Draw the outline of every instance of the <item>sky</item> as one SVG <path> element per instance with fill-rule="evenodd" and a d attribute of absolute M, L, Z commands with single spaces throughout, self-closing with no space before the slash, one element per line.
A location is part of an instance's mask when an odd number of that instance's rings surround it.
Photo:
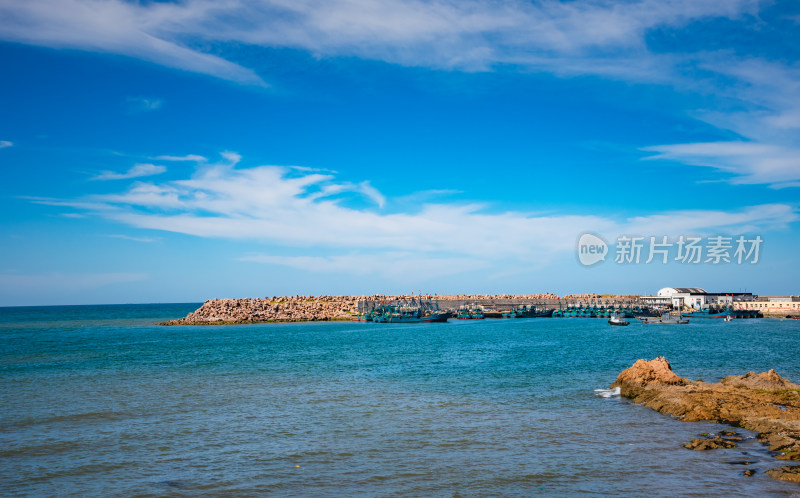
<path fill-rule="evenodd" d="M 0 306 L 204 301 L 211 298 L 393 293 L 656 293 L 661 287 L 701 287 L 713 292 L 751 292 L 762 295 L 800 295 L 800 3 L 795 1 L 717 0 L 552 1 L 246 0 L 123 1 L 117 0 L 0 0 Z"/>

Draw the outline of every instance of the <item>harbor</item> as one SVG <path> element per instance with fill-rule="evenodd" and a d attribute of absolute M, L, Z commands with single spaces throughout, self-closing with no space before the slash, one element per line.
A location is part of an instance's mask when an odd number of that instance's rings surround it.
<path fill-rule="evenodd" d="M 404 298 L 387 301 L 360 301 L 353 321 L 368 321 L 381 323 L 420 322 L 445 322 L 448 318 L 459 319 L 504 319 L 527 318 L 637 318 L 643 323 L 689 323 L 689 319 L 706 319 L 710 318 L 735 319 L 764 318 L 763 314 L 755 309 L 735 309 L 731 307 L 711 307 L 698 310 L 690 309 L 686 310 L 670 305 L 654 305 L 641 301 L 616 302 L 604 300 L 587 302 L 567 300 L 512 303 L 489 299 L 479 300 L 447 300 L 444 304 L 440 301 L 424 298 Z M 670 322 L 664 316 L 675 315 L 677 320 Z"/>
<path fill-rule="evenodd" d="M 638 319 L 643 323 L 685 324 L 694 319 L 721 319 L 725 320 L 761 318 L 772 316 L 779 318 L 792 318 L 800 314 L 800 298 L 791 297 L 771 298 L 781 305 L 777 313 L 769 309 L 769 302 L 750 293 L 738 292 L 710 293 L 700 288 L 663 288 L 654 296 L 642 296 L 587 295 L 556 297 L 551 295 L 513 296 L 440 296 L 424 295 L 377 299 L 373 298 L 359 300 L 354 317 L 355 321 L 394 322 L 433 321 L 444 322 L 446 318 L 463 319 L 554 318 L 565 318 Z"/>
<path fill-rule="evenodd" d="M 517 295 L 465 294 L 453 295 L 425 294 L 393 295 L 377 294 L 366 296 L 311 296 L 305 295 L 250 298 L 210 299 L 203 303 L 198 309 L 182 318 L 163 322 L 162 325 L 215 325 L 284 322 L 327 321 L 366 321 L 380 323 L 446 322 L 450 320 L 510 319 L 612 318 L 635 319 L 647 318 L 646 323 L 672 323 L 664 318 L 665 312 L 676 316 L 676 323 L 709 319 L 730 320 L 761 318 L 800 318 L 800 296 L 775 296 L 763 297 L 749 293 L 718 292 L 713 293 L 697 288 L 663 288 L 654 295 L 632 295 L 578 294 L 559 296 L 550 293 Z"/>

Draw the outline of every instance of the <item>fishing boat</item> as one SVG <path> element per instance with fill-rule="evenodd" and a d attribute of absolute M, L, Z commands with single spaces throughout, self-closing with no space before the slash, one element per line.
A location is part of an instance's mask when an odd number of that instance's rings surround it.
<path fill-rule="evenodd" d="M 456 314 L 456 319 L 484 319 L 485 317 L 483 308 L 480 305 L 474 304 L 470 305 L 462 305 L 458 310 Z"/>
<path fill-rule="evenodd" d="M 382 304 L 370 313 L 373 322 L 378 323 L 414 323 L 437 322 L 446 322 L 450 315 L 450 313 L 439 309 L 438 302 L 411 299 L 410 301 L 402 301 L 391 304 Z"/>
<path fill-rule="evenodd" d="M 700 310 L 686 313 L 682 313 L 682 317 L 687 318 L 715 318 L 724 319 L 729 316 L 735 319 L 756 318 L 762 317 L 758 310 L 740 309 L 732 309 L 730 306 L 725 308 L 707 308 Z"/>
<path fill-rule="evenodd" d="M 448 314 L 444 311 L 439 313 L 406 314 L 391 315 L 386 319 L 384 323 L 418 323 L 441 322 L 446 322 L 448 318 Z"/>
<path fill-rule="evenodd" d="M 608 319 L 608 323 L 613 326 L 626 326 L 630 324 L 631 323 L 625 320 L 620 316 L 618 315 L 613 315 Z"/>
<path fill-rule="evenodd" d="M 518 317 L 525 318 L 533 318 L 548 317 L 552 317 L 556 309 L 539 309 L 533 306 L 527 306 L 521 310 L 521 317 L 519 314 Z"/>
<path fill-rule="evenodd" d="M 659 317 L 653 317 L 641 316 L 637 317 L 642 324 L 688 324 L 690 319 L 683 318 L 679 315 L 673 315 L 669 312 L 665 312 Z"/>
<path fill-rule="evenodd" d="M 681 313 L 681 316 L 685 318 L 691 317 L 692 318 L 715 318 L 724 319 L 725 317 L 730 315 L 732 310 L 729 308 L 703 308 L 705 309 L 694 311 Z"/>

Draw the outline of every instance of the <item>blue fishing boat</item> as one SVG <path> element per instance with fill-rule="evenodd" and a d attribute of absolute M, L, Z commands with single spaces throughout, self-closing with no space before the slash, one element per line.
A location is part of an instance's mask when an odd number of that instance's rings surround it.
<path fill-rule="evenodd" d="M 485 318 L 483 309 L 480 305 L 474 304 L 472 305 L 462 305 L 458 310 L 456 314 L 456 319 L 483 319 Z"/>
<path fill-rule="evenodd" d="M 377 308 L 371 312 L 372 321 L 376 323 L 414 323 L 437 322 L 446 322 L 450 315 L 449 312 L 440 310 L 438 304 L 430 301 L 422 301 L 412 300 L 389 304 L 382 304 Z"/>

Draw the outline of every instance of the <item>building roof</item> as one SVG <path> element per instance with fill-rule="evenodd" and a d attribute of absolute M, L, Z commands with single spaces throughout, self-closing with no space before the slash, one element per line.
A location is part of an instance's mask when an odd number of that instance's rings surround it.
<path fill-rule="evenodd" d="M 707 294 L 707 293 L 704 289 L 700 288 L 674 288 L 678 293 L 699 294 Z"/>
<path fill-rule="evenodd" d="M 705 290 L 701 288 L 668 288 L 670 287 L 661 289 L 658 293 L 660 295 L 688 294 L 708 294 Z"/>

